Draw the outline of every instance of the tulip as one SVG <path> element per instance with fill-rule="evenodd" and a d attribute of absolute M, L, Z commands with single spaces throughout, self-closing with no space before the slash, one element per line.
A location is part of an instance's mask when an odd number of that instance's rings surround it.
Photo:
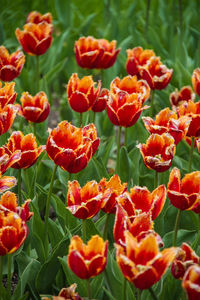
<path fill-rule="evenodd" d="M 148 117 L 142 117 L 142 119 L 146 128 L 151 134 L 155 133 L 160 134 L 167 132 L 174 138 L 176 146 L 179 143 L 186 134 L 190 124 L 191 119 L 189 117 L 185 116 L 178 118 L 176 113 L 168 108 L 166 108 L 162 110 L 156 115 L 155 122 L 152 118 Z"/>
<path fill-rule="evenodd" d="M 78 128 L 72 125 L 66 121 L 62 121 L 57 127 L 50 132 L 48 140 L 47 139 L 46 150 L 48 155 L 54 162 L 54 163 L 70 173 L 75 173 L 79 172 L 86 167 L 92 157 L 97 149 L 100 142 L 100 138 L 96 138 L 96 130 L 95 126 L 91 124 L 91 126 L 87 125 L 86 128 Z M 91 133 L 91 128 L 93 129 Z"/>
<path fill-rule="evenodd" d="M 118 175 L 113 175 L 107 182 L 106 178 L 102 178 L 100 182 L 99 183 L 99 189 L 103 194 L 103 199 L 101 209 L 106 213 L 115 213 L 116 209 L 116 205 L 117 201 L 116 198 L 127 190 L 127 183 L 125 183 L 121 184 L 121 181 Z"/>
<path fill-rule="evenodd" d="M 91 218 L 96 215 L 99 211 L 101 207 L 102 197 L 102 193 L 99 192 L 98 186 L 97 182 L 93 180 L 93 181 L 88 182 L 85 186 L 81 188 L 78 182 L 79 181 L 74 180 L 73 182 L 69 181 L 68 183 L 67 204 L 68 205 L 67 209 L 76 217 L 82 219 L 86 219 Z"/>
<path fill-rule="evenodd" d="M 120 91 L 124 92 L 130 95 L 131 94 L 136 94 L 143 104 L 150 96 L 150 88 L 146 81 L 137 79 L 137 76 L 125 76 L 121 81 L 119 77 L 117 77 L 111 82 L 110 87 L 111 92 L 115 94 L 119 92 Z"/>
<path fill-rule="evenodd" d="M 170 135 L 167 133 L 163 133 L 162 135 L 154 134 L 151 135 L 147 140 L 146 144 L 141 144 L 137 145 L 143 158 L 144 164 L 145 164 L 147 168 L 155 170 L 157 172 L 163 172 L 169 169 L 171 165 L 173 157 L 174 157 L 176 149 L 174 142 L 174 138 Z"/>
<path fill-rule="evenodd" d="M 102 88 L 98 97 L 94 103 L 91 109 L 92 109 L 92 111 L 96 113 L 97 112 L 103 112 L 101 111 L 105 110 L 109 95 L 109 93 L 108 89 L 103 88 L 103 90 Z"/>
<path fill-rule="evenodd" d="M 194 251 L 187 243 L 183 243 L 180 248 L 172 264 L 171 269 L 172 274 L 174 278 L 182 280 L 183 277 L 185 273 L 190 266 L 194 264 L 198 264 L 199 262 L 199 258 L 197 254 Z"/>
<path fill-rule="evenodd" d="M 155 89 L 161 90 L 165 88 L 169 83 L 171 80 L 173 72 L 173 69 L 169 69 L 161 62 L 159 57 L 152 57 L 148 62 L 147 64 L 139 68 L 139 72 L 140 76 L 143 80 L 146 80 L 150 87 L 150 88 L 154 90 Z"/>
<path fill-rule="evenodd" d="M 2 193 L 9 189 L 10 189 L 15 186 L 16 186 L 17 182 L 16 178 L 12 176 L 3 176 L 3 178 L 0 174 L 0 193 Z"/>
<path fill-rule="evenodd" d="M 178 107 L 185 101 L 187 101 L 188 103 L 189 100 L 194 101 L 195 99 L 195 94 L 190 86 L 183 86 L 179 92 L 177 89 L 172 93 L 170 95 L 170 100 L 171 106 L 174 111 L 177 111 Z"/>
<path fill-rule="evenodd" d="M 0 147 L 0 172 L 1 176 L 3 174 L 11 167 L 21 159 L 21 151 L 19 149 L 15 149 L 10 155 L 8 155 L 6 150 L 4 146 L 2 147 Z"/>
<path fill-rule="evenodd" d="M 134 75 L 139 75 L 139 67 L 143 66 L 147 64 L 150 58 L 155 56 L 155 54 L 153 50 L 145 49 L 144 51 L 142 47 L 134 47 L 136 48 L 126 50 L 127 54 L 127 58 L 126 67 L 127 73 L 133 76 Z"/>
<path fill-rule="evenodd" d="M 181 116 L 186 116 L 191 118 L 191 120 L 187 133 L 187 137 L 196 137 L 200 136 L 200 101 L 198 102 L 194 102 L 191 100 L 190 99 L 187 103 L 186 100 L 183 104 L 179 106 L 178 111 L 178 115 Z"/>
<path fill-rule="evenodd" d="M 43 297 L 40 299 L 45 300 L 52 300 L 50 299 L 55 300 L 82 300 L 84 299 L 80 297 L 75 291 L 77 287 L 77 284 L 75 283 L 71 285 L 67 288 L 62 288 L 58 295 L 59 296 L 54 296 L 51 298 L 47 297 Z"/>
<path fill-rule="evenodd" d="M 10 254 L 18 250 L 25 240 L 27 236 L 28 232 L 28 228 L 24 221 L 23 221 L 17 213 L 8 210 L 2 207 L 0 209 L 0 242 L 1 240 L 0 247 L 0 256 L 3 256 L 7 254 Z"/>
<path fill-rule="evenodd" d="M 181 182 L 181 176 L 180 171 L 177 167 L 173 168 L 170 174 L 169 179 L 167 194 L 169 199 L 172 205 L 181 210 L 192 210 L 197 213 L 198 213 L 197 208 L 199 208 L 200 210 L 200 172 L 198 171 L 187 174 L 184 177 Z"/>
<path fill-rule="evenodd" d="M 67 95 L 70 107 L 75 111 L 81 113 L 85 112 L 92 108 L 92 107 L 97 100 L 99 96 L 101 87 L 101 83 L 99 80 L 97 87 L 95 87 L 96 83 L 93 81 L 92 76 L 86 76 L 81 79 L 79 79 L 77 73 L 74 73 L 69 80 L 67 88 Z"/>
<path fill-rule="evenodd" d="M 28 23 L 24 25 L 24 30 L 21 31 L 18 27 L 16 30 L 16 36 L 24 51 L 28 53 L 30 55 L 36 55 L 38 56 L 44 54 L 48 49 L 51 45 L 52 41 L 52 34 L 53 26 L 45 21 L 42 21 L 44 22 L 38 24 L 32 23 Z"/>
<path fill-rule="evenodd" d="M 0 81 L 0 104 L 1 108 L 3 108 L 7 105 L 9 104 L 13 104 L 15 102 L 17 95 L 18 94 L 14 91 L 15 83 L 13 82 L 9 83 L 5 83 L 5 84 L 2 88 L 2 84 Z"/>
<path fill-rule="evenodd" d="M 77 63 L 80 67 L 85 68 L 91 69 L 95 68 L 100 69 L 106 69 L 112 67 L 115 62 L 117 58 L 117 56 L 120 51 L 120 49 L 116 49 L 116 41 L 114 40 L 110 42 L 104 39 L 96 39 L 90 36 L 86 37 L 83 37 L 79 38 L 79 40 L 75 42 L 74 50 Z"/>
<path fill-rule="evenodd" d="M 13 123 L 19 109 L 16 105 L 12 105 L 11 104 L 7 105 L 3 108 L 0 107 L 0 135 L 4 134 L 5 133 L 9 130 Z"/>
<path fill-rule="evenodd" d="M 88 241 L 87 245 L 83 243 L 82 239 L 78 236 L 73 236 L 71 240 L 69 248 L 68 260 L 68 266 L 79 278 L 83 279 L 87 279 L 98 275 L 103 272 L 106 266 L 107 262 L 108 241 L 104 242 L 102 238 L 97 235 L 95 235 Z"/>
<path fill-rule="evenodd" d="M 200 69 L 198 68 L 194 70 L 192 76 L 192 82 L 193 88 L 197 95 L 200 96 Z"/>
<path fill-rule="evenodd" d="M 0 80 L 5 81 L 11 81 L 13 80 L 20 75 L 21 72 L 25 62 L 25 57 L 22 51 L 18 50 L 17 51 L 12 53 L 13 54 L 9 54 L 8 50 L 3 46 L 0 46 Z"/>
<path fill-rule="evenodd" d="M 200 299 L 199 294 L 200 296 L 200 266 L 196 264 L 189 267 L 183 278 L 182 285 L 183 288 L 185 289 L 189 300 L 198 300 Z"/>
<path fill-rule="evenodd" d="M 36 11 L 33 11 L 29 13 L 27 17 L 26 23 L 34 23 L 36 24 L 44 22 L 44 21 L 50 24 L 52 24 L 52 17 L 51 13 L 47 13 L 43 15 L 40 13 Z"/>
<path fill-rule="evenodd" d="M 126 231 L 125 236 L 125 248 L 117 244 L 115 245 L 116 249 L 116 256 L 117 262 L 125 278 L 134 284 L 136 288 L 141 289 L 141 290 L 150 288 L 154 284 L 159 281 L 164 274 L 176 255 L 177 251 L 174 247 L 166 249 L 160 252 L 158 244 L 156 237 L 152 234 L 147 235 L 146 237 L 139 242 L 133 236 L 130 232 Z"/>
<path fill-rule="evenodd" d="M 24 92 L 20 100 L 22 104 L 21 111 L 21 115 L 23 115 L 26 120 L 35 123 L 40 123 L 46 120 L 49 114 L 50 110 L 50 105 L 47 98 L 46 94 L 44 92 L 40 92 L 35 95 L 36 96 L 31 96 L 28 92 Z"/>
<path fill-rule="evenodd" d="M 12 165 L 12 168 L 19 169 L 25 169 L 30 167 L 34 164 L 35 164 L 40 154 L 44 151 L 45 147 L 46 146 L 41 146 L 37 147 L 37 144 L 35 136 L 31 133 L 24 136 L 22 132 L 20 131 L 14 131 L 8 140 L 7 144 L 3 146 L 5 153 L 9 155 L 10 158 L 15 152 L 15 151 L 20 150 L 21 152 L 21 158 L 16 163 Z"/>

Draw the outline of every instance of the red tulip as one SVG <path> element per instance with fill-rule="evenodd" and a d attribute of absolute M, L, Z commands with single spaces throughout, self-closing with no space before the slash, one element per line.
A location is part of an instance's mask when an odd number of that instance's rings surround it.
<path fill-rule="evenodd" d="M 196 137 L 200 136 L 200 101 L 198 102 L 194 102 L 190 100 L 187 103 L 186 101 L 181 105 L 179 106 L 178 111 L 178 115 L 181 116 L 185 116 L 190 117 L 191 121 L 187 132 L 187 136 L 190 137 Z"/>
<path fill-rule="evenodd" d="M 192 83 L 194 91 L 196 92 L 199 97 L 200 95 L 200 69 L 198 68 L 194 70 L 192 76 Z"/>
<path fill-rule="evenodd" d="M 185 101 L 189 102 L 187 101 L 191 100 L 194 101 L 195 99 L 195 94 L 190 86 L 183 86 L 179 92 L 177 89 L 172 93 L 170 95 L 170 100 L 171 106 L 174 111 L 176 111 L 179 106 Z"/>
<path fill-rule="evenodd" d="M 182 283 L 182 287 L 185 289 L 189 300 L 199 300 L 200 298 L 200 266 L 196 264 L 189 267 L 184 276 Z"/>
<path fill-rule="evenodd" d="M 9 104 L 10 105 L 7 105 L 3 108 L 0 107 L 0 135 L 1 135 L 5 133 L 9 130 L 13 123 L 18 111 L 20 111 L 19 110 L 18 106 Z"/>
<path fill-rule="evenodd" d="M 15 102 L 17 95 L 17 94 L 14 90 L 15 84 L 14 82 L 8 83 L 4 83 L 6 84 L 2 87 L 1 81 L 0 83 L 0 104 L 1 108 L 3 108 L 7 105 L 9 104 L 13 104 Z"/>
<path fill-rule="evenodd" d="M 93 112 L 103 112 L 101 111 L 105 110 L 109 95 L 109 90 L 104 88 L 103 89 L 102 88 L 98 97 L 94 103 L 91 109 L 92 109 Z"/>
<path fill-rule="evenodd" d="M 52 24 L 52 17 L 51 13 L 47 13 L 43 15 L 39 12 L 35 11 L 33 11 L 29 13 L 27 17 L 26 23 L 33 23 L 37 24 L 42 22 L 44 21 L 50 24 Z"/>
<path fill-rule="evenodd" d="M 45 300 L 52 300 L 50 299 L 55 300 L 82 300 L 84 299 L 80 297 L 75 291 L 77 287 L 77 284 L 75 283 L 71 285 L 67 288 L 62 288 L 58 295 L 59 296 L 54 296 L 50 298 L 51 297 L 43 297 L 40 299 Z"/>

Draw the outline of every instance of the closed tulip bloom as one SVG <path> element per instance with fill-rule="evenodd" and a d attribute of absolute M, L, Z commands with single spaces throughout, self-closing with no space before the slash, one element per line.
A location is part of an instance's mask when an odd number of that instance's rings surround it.
<path fill-rule="evenodd" d="M 200 96 L 200 69 L 198 68 L 194 70 L 192 76 L 192 82 L 193 88 L 197 95 Z"/>
<path fill-rule="evenodd" d="M 42 91 L 33 96 L 31 96 L 28 92 L 24 92 L 20 100 L 22 104 L 21 110 L 21 114 L 23 115 L 26 120 L 35 123 L 40 123 L 46 120 L 49 114 L 50 110 L 50 105 L 48 101 L 47 95 Z"/>
<path fill-rule="evenodd" d="M 51 45 L 52 41 L 52 36 L 53 26 L 44 21 L 38 24 L 33 23 L 29 23 L 25 24 L 22 31 L 18 28 L 16 30 L 16 36 L 24 51 L 28 53 L 30 55 L 36 55 L 38 56 L 44 54 L 48 49 Z"/>
<path fill-rule="evenodd" d="M 189 267 L 184 276 L 182 282 L 182 286 L 185 290 L 187 294 L 188 298 L 188 300 L 199 300 L 200 298 L 200 266 L 197 264 L 196 264 Z"/>
<path fill-rule="evenodd" d="M 77 112 L 82 113 L 87 111 L 91 109 L 94 104 L 99 96 L 101 87 L 101 82 L 99 81 L 97 86 L 96 88 L 96 83 L 93 81 L 92 76 L 85 76 L 81 79 L 79 79 L 77 73 L 74 73 L 69 80 L 67 88 L 67 95 L 69 104 L 72 109 Z"/>
<path fill-rule="evenodd" d="M 30 167 L 34 164 L 35 164 L 40 154 L 44 151 L 45 147 L 46 146 L 37 146 L 36 138 L 35 137 L 32 133 L 25 135 L 20 131 L 14 131 L 8 140 L 7 144 L 3 146 L 5 150 L 5 151 L 10 157 L 15 151 L 20 150 L 21 152 L 21 158 L 16 163 L 12 165 L 12 168 L 19 169 L 25 169 Z"/>
<path fill-rule="evenodd" d="M 169 198 L 172 205 L 179 209 L 184 210 L 192 210 L 197 213 L 199 213 L 195 210 L 199 207 L 200 209 L 200 172 L 198 171 L 190 173 L 185 175 L 183 179 L 181 181 L 181 177 L 180 170 L 176 167 L 172 169 L 172 170 L 169 177 L 168 188 L 167 192 L 168 198 Z"/>
<path fill-rule="evenodd" d="M 82 129 L 83 128 L 78 128 L 72 125 L 66 121 L 62 121 L 57 127 L 50 132 L 48 140 L 47 139 L 46 149 L 48 156 L 58 165 L 63 169 L 71 173 L 75 173 L 79 172 L 86 167 L 92 157 L 97 149 L 100 142 L 100 138 L 96 138 L 96 129 L 94 125 L 88 125 Z M 93 132 L 91 132 L 91 128 L 93 128 Z"/>
<path fill-rule="evenodd" d="M 7 132 L 11 127 L 19 110 L 19 108 L 15 105 L 10 104 L 5 106 L 3 107 L 5 108 L 1 108 L 0 106 L 0 135 L 1 135 Z"/>
<path fill-rule="evenodd" d="M 129 94 L 123 91 L 118 91 L 120 92 L 114 93 L 110 92 L 109 97 L 107 104 L 107 113 L 110 120 L 113 124 L 117 126 L 130 127 L 134 125 L 136 123 L 140 116 L 143 110 L 144 110 L 150 107 L 148 106 L 142 106 L 143 102 L 138 94 Z"/>
<path fill-rule="evenodd" d="M 146 81 L 137 79 L 137 76 L 127 76 L 122 79 L 121 79 L 118 77 L 117 77 L 111 82 L 110 87 L 111 92 L 116 93 L 117 93 L 120 91 L 122 91 L 128 94 L 134 94 L 138 95 L 138 97 L 142 102 L 143 104 L 150 96 L 150 88 Z"/>
<path fill-rule="evenodd" d="M 161 90 L 165 88 L 169 83 L 171 80 L 173 72 L 173 69 L 169 69 L 161 62 L 159 57 L 152 57 L 148 62 L 147 64 L 141 67 L 139 72 L 140 76 L 143 80 L 146 80 L 149 85 L 151 89 L 156 89 Z"/>
<path fill-rule="evenodd" d="M 52 17 L 51 13 L 47 13 L 43 15 L 39 12 L 35 11 L 33 11 L 29 13 L 27 17 L 26 23 L 33 23 L 37 24 L 42 22 L 44 21 L 50 24 L 52 24 Z"/>
<path fill-rule="evenodd" d="M 22 245 L 26 238 L 28 233 L 28 228 L 24 221 L 23 221 L 17 213 L 8 210 L 2 207 L 0 209 L 0 256 L 4 256 L 4 255 L 13 253 L 18 250 L 21 245 Z"/>
<path fill-rule="evenodd" d="M 171 106 L 174 111 L 176 111 L 181 104 L 183 104 L 184 101 L 188 101 L 187 102 L 190 100 L 194 101 L 195 99 L 195 94 L 190 86 L 183 86 L 179 92 L 177 88 L 174 92 L 173 91 L 170 95 L 170 100 Z"/>
<path fill-rule="evenodd" d="M 112 67 L 115 62 L 117 58 L 117 56 L 120 51 L 120 49 L 116 49 L 116 41 L 114 40 L 110 42 L 104 39 L 96 39 L 91 36 L 87 36 L 89 37 L 83 37 L 79 38 L 79 40 L 75 42 L 75 46 L 74 48 L 76 60 L 78 65 L 83 68 L 94 69 L 92 68 L 102 69 L 106 69 Z"/>
<path fill-rule="evenodd" d="M 178 114 L 181 118 L 181 116 L 186 116 L 191 118 L 191 120 L 187 133 L 187 137 L 196 137 L 200 136 L 200 101 L 198 102 L 194 102 L 190 100 L 187 103 L 186 100 L 183 104 L 179 106 L 178 110 Z"/>
<path fill-rule="evenodd" d="M 116 209 L 116 202 L 117 204 L 116 198 L 127 190 L 127 183 L 125 183 L 121 184 L 121 181 L 118 175 L 113 175 L 107 182 L 106 178 L 102 178 L 100 182 L 99 183 L 99 189 L 103 194 L 103 198 L 102 205 L 101 209 L 106 213 L 115 213 Z"/>
<path fill-rule="evenodd" d="M 98 275 L 103 272 L 105 268 L 107 263 L 108 241 L 104 241 L 102 238 L 97 235 L 95 235 L 88 241 L 87 245 L 83 243 L 82 239 L 78 236 L 73 236 L 70 243 L 68 259 L 67 258 L 69 268 L 81 279 L 87 279 Z"/>
<path fill-rule="evenodd" d="M 146 144 L 141 144 L 137 145 L 143 158 L 144 163 L 149 169 L 153 169 L 157 172 L 163 172 L 169 169 L 171 165 L 173 157 L 174 157 L 176 149 L 176 147 L 174 143 L 174 138 L 170 135 L 167 133 L 163 133 L 162 135 L 154 134 L 150 135 L 150 136 L 147 140 Z"/>
<path fill-rule="evenodd" d="M 18 50 L 17 51 L 12 53 L 13 54 L 9 54 L 8 50 L 3 46 L 0 46 L 0 80 L 5 81 L 11 81 L 13 80 L 20 75 L 21 72 L 25 62 L 25 57 L 22 51 Z"/>
<path fill-rule="evenodd" d="M 159 246 L 155 236 L 152 234 L 148 235 L 143 239 L 139 242 L 133 237 L 131 233 L 127 231 L 125 234 L 126 240 L 125 247 L 116 244 L 116 256 L 117 262 L 125 278 L 134 284 L 136 288 L 143 290 L 149 288 L 161 279 L 164 274 L 176 255 L 177 249 L 172 247 L 172 248 L 165 249 L 162 251 L 159 250 Z"/>
<path fill-rule="evenodd" d="M 155 54 L 153 50 L 145 49 L 144 51 L 142 47 L 134 47 L 136 48 L 126 50 L 127 54 L 127 58 L 126 67 L 127 73 L 133 76 L 134 75 L 138 75 L 139 73 L 139 67 L 147 64 L 150 58 L 155 56 Z"/>
<path fill-rule="evenodd" d="M 183 277 L 188 268 L 192 265 L 200 263 L 199 262 L 199 258 L 197 254 L 194 251 L 187 243 L 183 243 L 180 248 L 172 264 L 171 268 L 171 272 L 174 278 L 182 280 Z"/>
<path fill-rule="evenodd" d="M 168 108 L 164 108 L 166 109 L 161 110 L 156 116 L 154 121 L 151 117 L 142 117 L 142 119 L 146 128 L 151 134 L 155 133 L 160 134 L 167 132 L 174 138 L 176 146 L 182 139 L 182 138 L 186 136 L 191 120 L 191 118 L 187 116 L 185 116 L 178 118 L 177 114 L 173 111 Z"/>
<path fill-rule="evenodd" d="M 0 81 L 0 104 L 1 108 L 3 108 L 7 105 L 9 104 L 13 104 L 15 102 L 17 95 L 18 94 L 14 91 L 15 83 L 13 82 L 9 83 L 5 83 L 4 87 Z"/>
<path fill-rule="evenodd" d="M 101 207 L 102 197 L 102 193 L 99 192 L 98 186 L 97 182 L 93 180 L 93 181 L 88 182 L 85 186 L 81 188 L 79 183 L 77 182 L 79 181 L 74 180 L 73 182 L 69 181 L 68 183 L 67 204 L 67 209 L 76 217 L 82 219 L 87 219 L 91 218 L 96 215 L 99 211 Z"/>
<path fill-rule="evenodd" d="M 101 111 L 105 110 L 109 95 L 109 90 L 105 88 L 102 88 L 100 92 L 98 97 L 94 103 L 91 109 L 92 109 L 93 112 L 103 112 Z"/>

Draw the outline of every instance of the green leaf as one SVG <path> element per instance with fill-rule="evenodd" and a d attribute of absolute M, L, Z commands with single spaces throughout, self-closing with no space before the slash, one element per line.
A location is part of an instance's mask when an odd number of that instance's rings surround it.
<path fill-rule="evenodd" d="M 49 218 L 48 221 L 48 233 L 50 241 L 52 248 L 53 248 L 61 241 L 63 237 L 63 233 L 61 228 L 62 227 L 57 224 L 56 223 L 56 222 Z"/>
<path fill-rule="evenodd" d="M 180 229 L 178 230 L 177 241 L 177 245 L 179 246 L 184 242 L 189 242 L 189 243 L 194 241 L 195 237 L 195 235 L 196 231 L 192 230 L 193 231 L 183 230 L 185 229 Z M 171 246 L 172 244 L 174 233 L 174 231 L 170 231 L 172 232 L 168 232 L 163 238 L 163 240 L 165 248 L 167 248 Z"/>
<path fill-rule="evenodd" d="M 129 182 L 130 178 L 130 171 L 131 161 L 129 161 L 128 153 L 126 148 L 124 145 L 122 148 L 121 146 L 120 153 L 120 177 L 122 182 Z"/>

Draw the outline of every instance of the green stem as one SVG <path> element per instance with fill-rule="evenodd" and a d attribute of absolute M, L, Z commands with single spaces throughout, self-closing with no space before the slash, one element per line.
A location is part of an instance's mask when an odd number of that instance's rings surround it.
<path fill-rule="evenodd" d="M 142 290 L 138 289 L 137 290 L 137 300 L 141 300 L 141 298 Z"/>
<path fill-rule="evenodd" d="M 79 125 L 81 128 L 82 124 L 82 113 L 80 113 Z"/>
<path fill-rule="evenodd" d="M 154 300 L 158 300 L 158 299 L 153 290 L 151 286 L 149 289 L 149 293 L 150 292 L 152 297 Z"/>
<path fill-rule="evenodd" d="M 192 161 L 194 148 L 195 142 L 195 138 L 193 137 L 191 137 L 191 141 L 190 154 L 188 168 L 188 173 L 190 173 L 192 168 Z"/>
<path fill-rule="evenodd" d="M 33 133 L 36 138 L 36 123 L 33 123 L 32 121 Z"/>
<path fill-rule="evenodd" d="M 102 85 L 104 88 L 104 69 L 101 69 L 101 79 Z"/>
<path fill-rule="evenodd" d="M 119 171 L 120 168 L 119 167 L 119 159 L 120 149 L 121 135 L 121 131 L 122 127 L 120 126 L 118 130 L 118 134 L 117 147 L 117 154 L 116 169 L 116 173 L 119 173 L 120 169 Z"/>
<path fill-rule="evenodd" d="M 83 242 L 86 243 L 86 219 L 82 219 L 82 232 Z"/>
<path fill-rule="evenodd" d="M 96 114 L 97 113 L 93 112 L 93 116 L 92 123 L 96 124 L 95 123 L 95 120 Z"/>
<path fill-rule="evenodd" d="M 147 0 L 146 12 L 146 16 L 145 29 L 145 33 L 147 36 L 148 28 L 149 20 L 149 16 L 150 8 L 151 0 Z"/>
<path fill-rule="evenodd" d="M 154 184 L 154 188 L 155 190 L 158 186 L 158 173 L 159 172 L 155 171 Z"/>
<path fill-rule="evenodd" d="M 47 242 L 46 246 L 47 245 L 48 245 L 48 221 L 49 215 L 50 203 L 51 197 L 53 186 L 54 180 L 56 173 L 57 167 L 59 166 L 55 165 L 54 168 L 51 179 L 49 190 L 47 198 L 45 214 L 44 232 L 44 237 L 46 238 Z M 47 259 L 48 253 L 48 246 L 47 246 L 45 250 L 46 257 Z"/>
<path fill-rule="evenodd" d="M 39 63 L 39 56 L 36 55 L 36 93 L 40 92 L 39 91 L 39 84 L 40 78 Z"/>
<path fill-rule="evenodd" d="M 4 294 L 3 293 L 3 287 L 4 289 L 3 284 L 3 256 L 0 256 L 0 295 Z"/>
<path fill-rule="evenodd" d="M 87 284 L 88 298 L 88 300 L 89 300 L 93 299 L 91 297 L 91 290 L 90 283 L 90 279 L 88 279 L 86 280 Z"/>
<path fill-rule="evenodd" d="M 20 207 L 22 204 L 22 199 L 21 184 L 21 169 L 19 169 L 18 172 L 18 201 Z"/>
<path fill-rule="evenodd" d="M 104 228 L 103 239 L 106 240 L 107 238 L 108 228 L 110 216 L 110 214 L 107 214 Z"/>
<path fill-rule="evenodd" d="M 125 131 L 125 135 L 124 144 L 127 149 L 128 147 L 128 129 L 126 126 Z"/>
<path fill-rule="evenodd" d="M 153 117 L 154 113 L 154 100 L 155 90 L 152 90 L 151 93 L 151 104 L 150 117 Z"/>
<path fill-rule="evenodd" d="M 9 298 L 10 300 L 11 294 L 11 282 L 12 276 L 11 272 L 12 266 L 12 254 L 8 254 L 8 272 L 7 283 L 7 287 Z"/>
<path fill-rule="evenodd" d="M 177 213 L 175 224 L 174 230 L 173 245 L 174 246 L 176 246 L 177 238 L 178 230 L 180 219 L 181 214 L 181 210 L 179 209 Z"/>
<path fill-rule="evenodd" d="M 124 278 L 123 291 L 123 300 L 126 300 L 126 293 L 127 287 L 126 289 L 127 285 L 127 281 L 125 277 Z"/>

